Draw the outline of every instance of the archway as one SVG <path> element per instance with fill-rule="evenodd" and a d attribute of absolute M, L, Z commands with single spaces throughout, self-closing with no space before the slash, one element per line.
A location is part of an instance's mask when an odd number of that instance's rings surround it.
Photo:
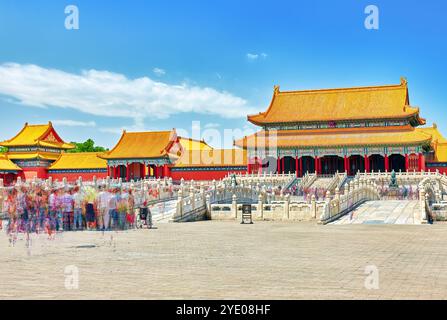
<path fill-rule="evenodd" d="M 374 155 L 369 156 L 370 168 L 371 172 L 384 172 L 385 170 L 385 160 L 384 156 L 378 154 L 374 154 Z"/>
<path fill-rule="evenodd" d="M 302 159 L 303 168 L 302 169 L 302 173 L 303 175 L 307 173 L 314 173 L 315 171 L 315 160 L 313 157 L 307 156 L 303 156 Z"/>
<path fill-rule="evenodd" d="M 352 175 L 356 175 L 358 171 L 363 172 L 365 171 L 365 164 L 364 157 L 359 155 L 353 155 L 349 157 L 350 173 Z"/>
<path fill-rule="evenodd" d="M 396 172 L 402 171 L 402 172 L 406 171 L 405 161 L 405 157 L 403 155 L 399 154 L 392 154 L 389 158 L 390 170 L 394 170 Z"/>
<path fill-rule="evenodd" d="M 287 156 L 282 159 L 284 159 L 283 161 L 284 165 L 283 172 L 287 174 L 288 173 L 295 173 L 296 171 L 296 163 L 295 158 L 294 158 L 290 156 Z"/>
<path fill-rule="evenodd" d="M 331 175 L 335 174 L 337 171 L 340 172 L 344 172 L 344 158 L 342 158 L 338 156 L 325 156 L 321 159 L 322 163 L 322 174 L 326 174 Z"/>

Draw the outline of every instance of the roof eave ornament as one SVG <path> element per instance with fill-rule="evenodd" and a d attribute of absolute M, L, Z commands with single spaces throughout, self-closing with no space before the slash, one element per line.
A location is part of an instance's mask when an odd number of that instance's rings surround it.
<path fill-rule="evenodd" d="M 408 83 L 406 78 L 405 77 L 401 77 L 400 80 L 401 85 L 403 86 L 407 86 Z"/>
<path fill-rule="evenodd" d="M 280 91 L 280 86 L 278 85 L 274 85 L 274 95 L 276 95 L 280 92 L 279 89 Z"/>

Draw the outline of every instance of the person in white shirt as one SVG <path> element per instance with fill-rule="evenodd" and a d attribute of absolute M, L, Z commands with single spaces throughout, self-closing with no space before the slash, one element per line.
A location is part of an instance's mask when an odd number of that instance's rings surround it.
<path fill-rule="evenodd" d="M 102 187 L 99 188 L 100 191 L 97 199 L 99 216 L 98 214 L 98 229 L 101 230 L 108 228 L 108 225 L 105 224 L 107 223 L 108 224 L 109 220 L 108 206 L 109 202 L 109 193 Z"/>
<path fill-rule="evenodd" d="M 74 213 L 73 226 L 73 230 L 81 230 L 83 229 L 82 210 L 84 201 L 82 192 L 79 189 L 79 187 L 75 187 L 73 196 L 74 204 Z"/>

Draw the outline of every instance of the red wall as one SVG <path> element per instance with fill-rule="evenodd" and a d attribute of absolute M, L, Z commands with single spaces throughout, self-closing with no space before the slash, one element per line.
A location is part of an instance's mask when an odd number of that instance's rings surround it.
<path fill-rule="evenodd" d="M 107 172 L 91 172 L 83 173 L 77 172 L 79 173 L 49 173 L 48 176 L 52 177 L 53 181 L 57 179 L 58 181 L 62 181 L 64 177 L 67 178 L 68 183 L 69 182 L 75 182 L 81 176 L 83 181 L 89 181 L 93 180 L 94 175 L 98 179 L 102 179 L 107 177 Z"/>
<path fill-rule="evenodd" d="M 17 175 L 19 176 L 23 179 L 25 180 L 28 178 L 29 180 L 33 180 L 32 179 L 35 175 L 37 178 L 44 179 L 48 178 L 47 168 L 45 167 L 33 167 L 31 168 L 22 168 L 22 171 Z"/>
<path fill-rule="evenodd" d="M 197 181 L 204 180 L 214 180 L 212 179 L 218 180 L 224 178 L 229 174 L 234 173 L 241 174 L 239 173 L 245 174 L 247 170 L 231 171 L 219 171 L 215 170 L 217 171 L 171 171 L 170 173 L 170 177 L 174 180 L 181 180 L 182 178 L 185 180 L 193 180 Z"/>

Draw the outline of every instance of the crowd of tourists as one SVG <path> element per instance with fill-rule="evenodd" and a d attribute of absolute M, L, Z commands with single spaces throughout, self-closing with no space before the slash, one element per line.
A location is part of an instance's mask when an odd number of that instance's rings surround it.
<path fill-rule="evenodd" d="M 16 186 L 3 189 L 0 196 L 0 202 L 2 217 L 0 221 L 0 229 L 4 227 L 8 233 L 34 233 L 45 232 L 50 236 L 59 231 L 97 230 L 101 231 L 116 230 L 123 230 L 136 227 L 136 217 L 143 208 L 146 215 L 148 209 L 146 209 L 148 200 L 156 190 L 150 189 L 145 191 L 128 189 L 119 187 L 109 187 L 101 186 L 97 188 L 92 187 L 66 186 L 52 189 L 42 186 Z M 6 221 L 5 226 L 2 225 L 2 219 Z"/>

